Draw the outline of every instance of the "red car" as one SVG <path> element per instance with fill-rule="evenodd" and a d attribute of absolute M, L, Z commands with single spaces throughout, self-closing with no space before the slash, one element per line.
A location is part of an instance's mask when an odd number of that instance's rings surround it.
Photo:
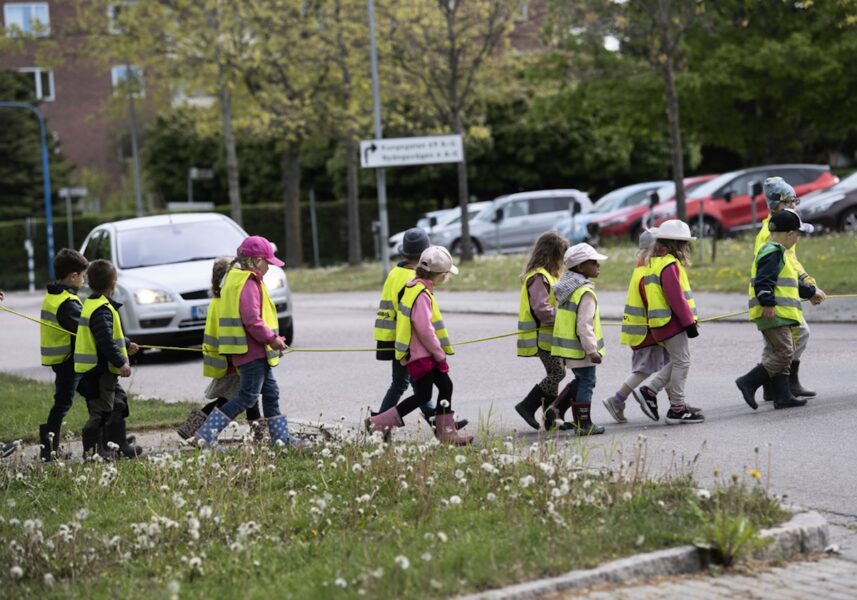
<path fill-rule="evenodd" d="M 651 209 L 649 201 L 646 200 L 639 204 L 622 208 L 600 217 L 595 221 L 600 227 L 600 236 L 620 238 L 627 236 L 634 242 L 638 238 L 644 221 L 648 222 L 648 214 Z M 685 178 L 684 183 L 686 196 L 707 181 L 714 179 L 718 175 L 705 175 Z M 660 203 L 671 202 L 675 196 L 675 184 L 669 184 L 657 190 Z"/>
<path fill-rule="evenodd" d="M 704 237 L 721 236 L 726 233 L 754 227 L 752 207 L 755 203 L 756 227 L 769 214 L 764 194 L 760 191 L 754 198 L 751 205 L 750 188 L 755 184 L 762 184 L 767 177 L 780 176 L 793 186 L 798 196 L 829 187 L 839 181 L 827 165 L 807 164 L 786 164 L 755 167 L 723 174 L 701 185 L 687 196 L 687 220 L 693 235 L 700 236 L 699 217 L 701 207 L 703 220 L 702 233 Z M 653 216 L 656 226 L 666 220 L 676 218 L 676 206 L 674 200 L 655 207 Z"/>

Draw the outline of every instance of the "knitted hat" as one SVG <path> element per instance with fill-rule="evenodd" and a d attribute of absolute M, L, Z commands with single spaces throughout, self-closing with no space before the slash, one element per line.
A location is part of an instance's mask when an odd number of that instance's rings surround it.
<path fill-rule="evenodd" d="M 793 187 L 786 182 L 782 177 L 769 177 L 764 182 L 764 191 L 769 210 L 773 211 L 780 203 L 785 202 L 796 197 L 796 193 Z"/>
<path fill-rule="evenodd" d="M 427 233 L 421 228 L 415 227 L 407 230 L 404 235 L 402 242 L 397 249 L 400 255 L 406 257 L 418 257 L 422 254 L 424 250 L 430 246 L 430 242 Z"/>

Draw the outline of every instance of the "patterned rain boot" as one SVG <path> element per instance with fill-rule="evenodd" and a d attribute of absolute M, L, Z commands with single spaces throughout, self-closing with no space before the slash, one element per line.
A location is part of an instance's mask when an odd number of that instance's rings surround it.
<path fill-rule="evenodd" d="M 200 446 L 204 446 L 213 447 L 217 445 L 217 439 L 220 432 L 228 426 L 231 421 L 230 418 L 217 408 L 214 408 L 211 413 L 203 424 L 196 432 L 195 439 Z"/>

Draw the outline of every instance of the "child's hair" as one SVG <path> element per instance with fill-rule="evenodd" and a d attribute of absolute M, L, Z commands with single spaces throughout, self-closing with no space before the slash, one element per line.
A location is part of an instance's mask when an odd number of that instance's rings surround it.
<path fill-rule="evenodd" d="M 686 267 L 690 265 L 690 245 L 688 241 L 682 240 L 658 239 L 655 244 L 653 254 L 672 254 L 682 265 Z"/>
<path fill-rule="evenodd" d="M 89 264 L 88 260 L 76 250 L 67 248 L 63 248 L 55 256 L 53 262 L 54 269 L 57 280 L 61 280 L 74 273 L 82 273 L 86 271 Z"/>
<path fill-rule="evenodd" d="M 447 273 L 431 272 L 420 266 L 417 266 L 415 270 L 416 277 L 429 280 L 434 282 L 438 279 L 448 274 Z"/>
<path fill-rule="evenodd" d="M 110 291 L 117 279 L 117 273 L 115 268 L 110 261 L 102 259 L 98 259 L 90 262 L 86 272 L 90 289 L 96 294 L 105 295 Z"/>
<path fill-rule="evenodd" d="M 256 268 L 254 261 L 258 259 L 252 257 L 237 256 L 229 263 L 228 268 L 236 266 L 244 270 L 252 270 Z"/>
<path fill-rule="evenodd" d="M 522 283 L 528 272 L 538 268 L 543 268 L 557 278 L 564 268 L 563 259 L 565 253 L 569 246 L 568 240 L 555 231 L 549 231 L 542 234 L 535 243 L 531 252 L 529 260 L 523 272 L 520 276 Z"/>
<path fill-rule="evenodd" d="M 215 261 L 212 268 L 211 291 L 211 296 L 218 299 L 221 295 L 221 286 L 224 278 L 231 267 L 231 263 L 229 258 L 223 257 Z"/>
<path fill-rule="evenodd" d="M 647 264 L 652 255 L 653 251 L 653 245 L 647 248 L 643 249 L 639 249 L 636 255 L 636 263 L 638 266 Z"/>

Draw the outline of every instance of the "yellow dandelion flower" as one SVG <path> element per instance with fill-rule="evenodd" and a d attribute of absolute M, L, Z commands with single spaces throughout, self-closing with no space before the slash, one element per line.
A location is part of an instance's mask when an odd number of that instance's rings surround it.
<path fill-rule="evenodd" d="M 756 469 L 747 469 L 747 474 L 754 478 L 754 479 L 759 480 L 761 479 L 762 475 L 760 471 Z"/>

